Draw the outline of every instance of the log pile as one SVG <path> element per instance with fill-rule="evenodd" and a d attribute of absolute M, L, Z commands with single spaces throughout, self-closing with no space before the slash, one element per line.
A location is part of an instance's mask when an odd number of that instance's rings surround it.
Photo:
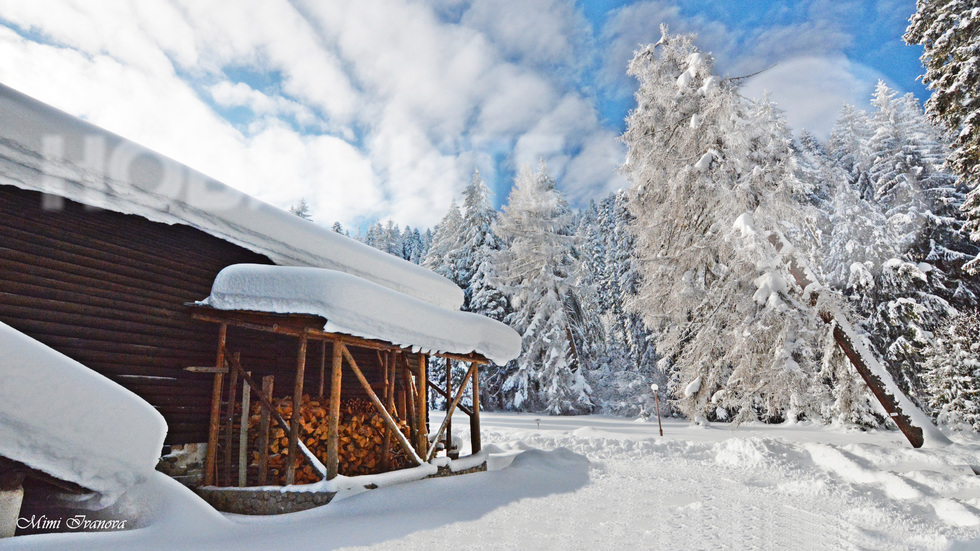
<path fill-rule="evenodd" d="M 347 476 L 354 476 L 381 472 L 383 467 L 385 424 L 371 402 L 365 399 L 349 399 L 341 402 L 339 429 L 339 474 Z M 304 395 L 302 399 L 300 427 L 300 439 L 322 463 L 327 464 L 328 400 L 316 400 Z M 268 454 L 269 484 L 284 484 L 288 458 L 289 434 L 274 423 L 270 429 Z M 390 438 L 388 470 L 395 470 L 412 465 L 406 454 L 397 443 L 396 438 Z M 251 450 L 258 450 L 261 405 L 252 406 L 249 421 L 249 445 Z M 315 483 L 319 478 L 305 459 L 299 456 L 296 465 L 295 484 Z M 292 397 L 273 400 L 281 416 L 289 422 L 292 415 Z M 396 418 L 399 427 L 406 436 L 411 432 L 404 421 Z M 254 451 L 250 454 L 252 467 L 258 464 L 259 451 Z"/>

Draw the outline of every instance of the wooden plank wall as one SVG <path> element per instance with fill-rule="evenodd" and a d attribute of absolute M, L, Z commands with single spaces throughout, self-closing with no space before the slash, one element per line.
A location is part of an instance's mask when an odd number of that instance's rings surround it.
<path fill-rule="evenodd" d="M 168 444 L 206 441 L 212 377 L 183 371 L 189 365 L 213 365 L 216 351 L 217 326 L 192 320 L 182 304 L 207 297 L 215 275 L 225 266 L 236 263 L 272 264 L 267 258 L 187 226 L 156 223 L 137 216 L 92 209 L 66 200 L 63 210 L 42 210 L 41 194 L 0 184 L 0 320 L 129 388 L 155 406 L 169 423 Z M 242 352 L 242 364 L 257 375 L 276 374 L 277 396 L 293 388 L 296 341 L 287 337 L 229 328 L 229 350 Z M 376 360 L 365 352 L 356 354 L 371 381 L 380 380 Z M 316 391 L 319 369 L 308 369 L 304 387 Z M 319 345 L 311 348 L 307 365 L 319 367 Z M 359 387 L 351 374 L 344 379 L 345 396 Z"/>

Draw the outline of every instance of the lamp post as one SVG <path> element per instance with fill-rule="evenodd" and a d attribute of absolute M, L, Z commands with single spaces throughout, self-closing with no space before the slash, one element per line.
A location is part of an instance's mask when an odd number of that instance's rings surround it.
<path fill-rule="evenodd" d="M 657 384 L 652 384 L 651 387 L 655 397 L 656 408 L 658 421 L 659 432 L 661 437 L 663 436 L 662 422 L 661 421 L 659 403 L 659 393 L 658 395 L 659 387 Z"/>

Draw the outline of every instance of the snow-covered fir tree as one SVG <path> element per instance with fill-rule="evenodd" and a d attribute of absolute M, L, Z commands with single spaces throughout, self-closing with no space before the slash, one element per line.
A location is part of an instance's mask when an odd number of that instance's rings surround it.
<path fill-rule="evenodd" d="M 780 272 L 768 234 L 777 230 L 792 238 L 802 233 L 795 224 L 804 208 L 792 158 L 788 132 L 767 101 L 750 107 L 738 94 L 733 83 L 713 75 L 713 59 L 695 48 L 692 36 L 673 36 L 664 27 L 662 40 L 637 52 L 628 69 L 640 82 L 636 109 L 630 114 L 624 139 L 629 149 L 623 171 L 633 184 L 627 195 L 642 278 L 632 306 L 657 333 L 657 351 L 671 376 L 670 387 L 679 409 L 691 418 L 778 419 L 817 415 L 829 397 L 816 376 L 820 335 L 825 332 L 807 309 L 798 307 L 784 293 L 790 285 Z"/>
<path fill-rule="evenodd" d="M 832 191 L 822 260 L 828 283 L 844 291 L 860 327 L 864 329 L 878 357 L 883 360 L 902 389 L 921 404 L 928 402 L 921 380 L 924 352 L 933 332 L 960 308 L 972 308 L 978 291 L 962 271 L 963 264 L 976 254 L 965 238 L 959 207 L 964 199 L 953 178 L 941 170 L 945 146 L 911 95 L 900 97 L 880 82 L 872 102 L 875 110 L 871 117 L 861 117 L 845 109 L 833 135 L 839 151 L 851 150 L 836 157 L 839 171 L 849 176 L 837 180 Z M 862 125 L 852 123 L 863 118 Z"/>
<path fill-rule="evenodd" d="M 289 212 L 304 219 L 308 220 L 312 220 L 311 208 L 309 204 L 305 198 L 301 198 L 299 202 L 289 208 Z"/>
<path fill-rule="evenodd" d="M 542 411 L 552 414 L 584 413 L 592 410 L 591 391 L 583 371 L 588 370 L 587 359 L 578 353 L 575 334 L 582 334 L 580 326 L 587 323 L 575 292 L 574 216 L 557 188 L 543 163 L 536 173 L 527 166 L 522 167 L 494 230 L 504 241 L 505 247 L 494 255 L 493 264 L 502 288 L 510 295 L 513 311 L 505 320 L 522 335 L 522 354 L 508 365 L 508 376 L 502 388 L 508 408 Z"/>
<path fill-rule="evenodd" d="M 464 310 L 480 314 L 502 322 L 509 312 L 508 299 L 496 284 L 497 278 L 493 263 L 493 255 L 501 249 L 501 242 L 494 232 L 493 225 L 497 218 L 497 213 L 490 200 L 490 191 L 479 171 L 475 171 L 472 179 L 463 192 L 463 213 L 460 228 L 455 270 L 464 286 Z M 502 391 L 506 373 L 502 366 L 490 365 L 484 368 L 481 384 L 481 405 L 488 409 L 501 409 L 505 406 Z"/>
<path fill-rule="evenodd" d="M 921 45 L 924 49 L 921 59 L 926 70 L 922 79 L 932 92 L 925 107 L 932 120 L 948 130 L 953 139 L 949 160 L 950 169 L 962 180 L 962 185 L 971 190 L 963 207 L 970 221 L 970 230 L 974 241 L 980 241 L 980 106 L 976 101 L 977 91 L 980 87 L 980 9 L 974 1 L 954 0 L 918 0 L 916 13 L 912 17 L 904 38 L 908 43 Z M 967 267 L 974 271 L 980 268 L 980 255 Z"/>
<path fill-rule="evenodd" d="M 447 213 L 437 225 L 428 250 L 421 265 L 442 275 L 462 287 L 464 286 L 458 270 L 458 263 L 456 259 L 458 255 L 462 217 L 457 203 L 453 200 Z"/>
<path fill-rule="evenodd" d="M 664 388 L 666 382 L 663 372 L 657 369 L 656 356 L 652 336 L 638 314 L 627 310 L 626 303 L 636 292 L 638 277 L 633 240 L 628 228 L 631 219 L 622 192 L 607 196 L 598 203 L 593 201 L 581 216 L 579 231 L 582 260 L 579 265 L 582 288 L 595 290 L 583 297 L 586 309 L 598 315 L 601 321 L 601 339 L 592 352 L 594 368 L 588 372 L 596 405 L 601 411 L 621 415 L 634 416 L 652 412 L 654 399 L 650 385 L 655 383 Z M 668 412 L 668 405 L 664 404 L 664 413 Z"/>
<path fill-rule="evenodd" d="M 925 363 L 923 379 L 929 396 L 928 402 L 938 423 L 956 429 L 965 427 L 980 432 L 980 343 L 976 338 L 977 328 L 980 324 L 980 315 L 974 314 L 959 314 L 940 330 L 925 352 L 928 359 Z"/>

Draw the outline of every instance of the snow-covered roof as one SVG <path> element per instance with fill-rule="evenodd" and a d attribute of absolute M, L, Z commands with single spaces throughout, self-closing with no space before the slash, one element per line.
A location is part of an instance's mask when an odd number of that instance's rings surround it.
<path fill-rule="evenodd" d="M 325 331 L 385 341 L 427 352 L 446 352 L 460 354 L 475 352 L 501 365 L 518 356 L 521 350 L 521 338 L 513 329 L 492 319 L 472 313 L 445 309 L 392 290 L 361 278 L 332 270 L 315 268 L 239 264 L 226 267 L 216 276 L 210 296 L 201 303 L 217 309 L 254 311 L 287 314 L 312 314 L 326 318 Z"/>
<path fill-rule="evenodd" d="M 348 273 L 453 311 L 463 304 L 463 292 L 459 287 L 435 273 L 341 235 L 258 200 L 160 154 L 37 101 L 0 84 L 0 183 L 60 196 L 82 203 L 167 224 L 184 224 L 266 256 L 279 265 L 323 267 Z"/>
<path fill-rule="evenodd" d="M 126 489 L 149 476 L 154 471 L 168 428 L 162 416 L 151 406 L 132 392 L 68 357 L 0 322 L 0 433 L 0 456 L 20 462 L 58 478 L 101 493 L 105 501 L 112 501 Z"/>

